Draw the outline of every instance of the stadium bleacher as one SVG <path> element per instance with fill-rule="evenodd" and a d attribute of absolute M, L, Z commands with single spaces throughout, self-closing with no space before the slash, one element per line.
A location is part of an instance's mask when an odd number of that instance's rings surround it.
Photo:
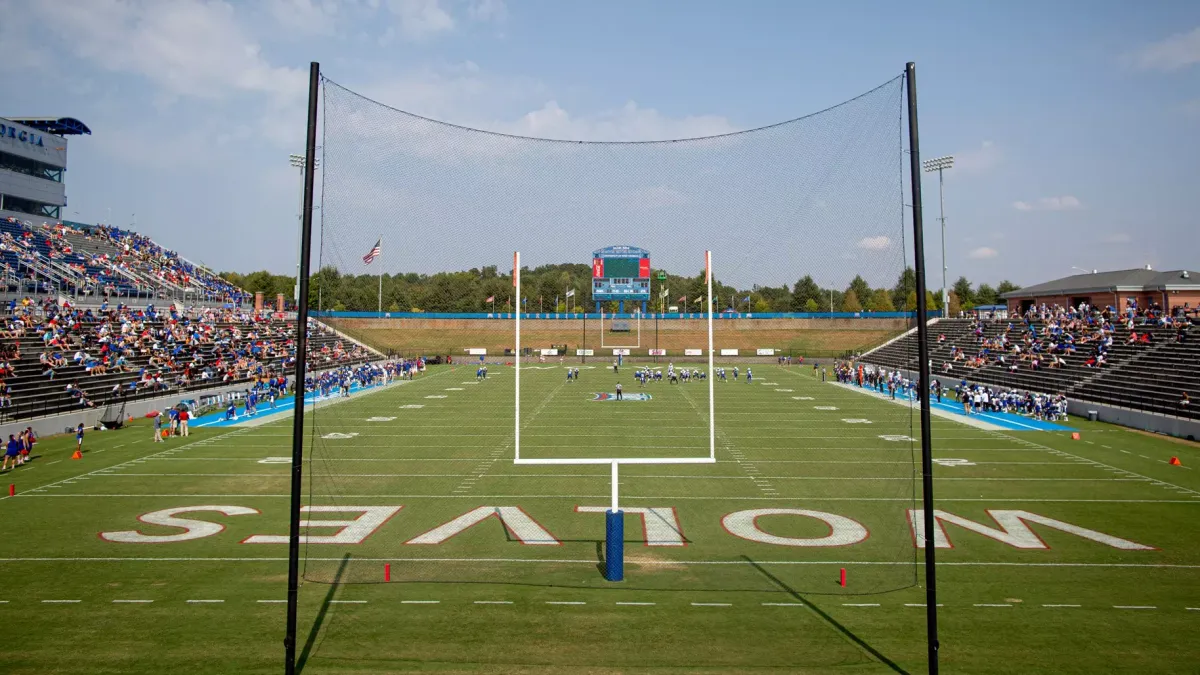
<path fill-rule="evenodd" d="M 1099 321 L 1078 331 L 1050 333 L 1065 321 L 1039 318 L 1003 320 L 943 319 L 931 325 L 929 343 L 932 376 L 946 383 L 971 382 L 1052 394 L 1061 393 L 1075 399 L 1200 420 L 1200 411 L 1186 401 L 1200 395 L 1200 347 L 1188 322 L 1164 322 L 1159 318 L 1138 316 L 1130 327 L 1124 318 L 1107 325 Z M 860 360 L 874 365 L 915 371 L 917 367 L 915 332 L 861 355 Z M 1096 341 L 1089 336 L 1110 335 L 1102 366 L 1095 366 Z M 1025 359 L 997 346 L 999 338 L 1007 333 L 1009 345 L 1021 345 Z M 1038 333 L 1039 351 L 1031 351 L 1024 338 L 1030 327 Z M 1150 336 L 1149 343 L 1130 343 L 1130 333 Z M 1057 349 L 1069 332 L 1074 351 Z M 1032 355 L 1038 355 L 1039 366 L 1034 369 Z M 996 359 L 1003 353 L 1004 364 Z M 955 350 L 962 352 L 956 361 Z"/>

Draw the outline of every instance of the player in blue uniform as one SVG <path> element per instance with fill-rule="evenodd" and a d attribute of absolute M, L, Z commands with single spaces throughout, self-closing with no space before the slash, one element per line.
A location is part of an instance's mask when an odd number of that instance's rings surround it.
<path fill-rule="evenodd" d="M 752 372 L 750 368 L 747 368 L 746 373 L 746 379 L 747 383 L 751 383 L 752 381 Z"/>
<path fill-rule="evenodd" d="M 0 470 L 8 470 L 10 460 L 14 469 L 21 463 L 20 451 L 19 444 L 11 433 L 7 444 L 3 464 Z"/>
<path fill-rule="evenodd" d="M 82 452 L 82 446 L 84 435 L 84 426 L 82 422 L 77 425 L 76 432 L 77 447 L 77 451 Z"/>

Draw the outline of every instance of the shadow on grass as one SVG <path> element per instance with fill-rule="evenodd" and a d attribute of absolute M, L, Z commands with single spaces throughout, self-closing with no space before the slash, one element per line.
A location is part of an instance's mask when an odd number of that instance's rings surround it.
<path fill-rule="evenodd" d="M 313 623 L 303 648 L 297 660 L 296 669 L 297 674 L 302 672 L 309 658 L 326 617 L 331 603 L 340 587 L 340 581 L 350 560 L 351 556 L 348 552 L 343 557 Z"/>
<path fill-rule="evenodd" d="M 811 609 L 826 623 L 869 654 L 878 661 L 897 673 L 908 675 L 908 672 L 837 621 L 809 600 L 748 556 L 743 555 L 742 558 L 757 571 L 778 588 Z"/>

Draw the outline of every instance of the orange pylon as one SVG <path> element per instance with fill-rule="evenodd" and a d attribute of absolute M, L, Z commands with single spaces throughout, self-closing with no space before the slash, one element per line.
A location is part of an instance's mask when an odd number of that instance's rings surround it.
<path fill-rule="evenodd" d="M 1177 466 L 1181 466 L 1181 462 L 1177 456 L 1172 456 L 1169 461 L 1168 463 L 1171 465 Z"/>
<path fill-rule="evenodd" d="M 82 459 L 82 454 L 80 450 L 76 449 L 71 458 L 71 459 L 76 460 Z"/>

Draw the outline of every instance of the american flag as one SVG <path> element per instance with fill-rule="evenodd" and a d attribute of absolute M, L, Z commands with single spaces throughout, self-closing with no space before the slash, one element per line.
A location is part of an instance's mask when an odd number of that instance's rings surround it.
<path fill-rule="evenodd" d="M 380 238 L 368 253 L 362 257 L 364 264 L 371 264 L 375 259 L 381 255 L 381 240 Z"/>
<path fill-rule="evenodd" d="M 484 301 L 489 303 L 494 302 L 494 294 L 493 296 L 490 296 Z"/>

